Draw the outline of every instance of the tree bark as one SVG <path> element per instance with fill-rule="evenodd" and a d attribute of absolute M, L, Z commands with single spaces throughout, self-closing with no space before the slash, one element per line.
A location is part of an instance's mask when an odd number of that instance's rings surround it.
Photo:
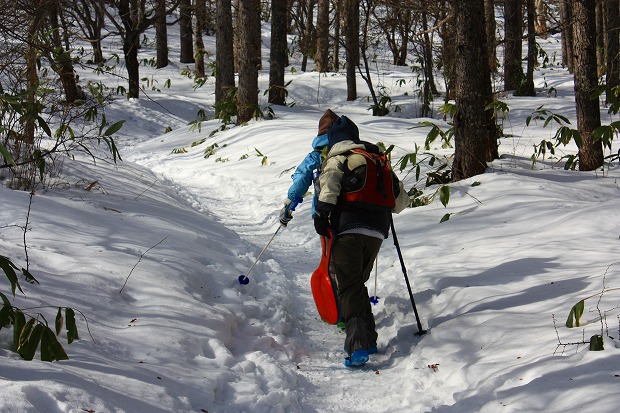
<path fill-rule="evenodd" d="M 601 125 L 598 95 L 594 93 L 598 84 L 596 54 L 595 0 L 573 0 L 572 5 L 574 21 L 573 26 L 573 35 L 575 51 L 574 56 L 574 71 L 575 97 L 577 113 L 577 124 L 582 143 L 579 153 L 579 169 L 583 171 L 593 170 L 603 165 L 603 153 L 601 141 L 595 141 L 592 132 Z"/>
<path fill-rule="evenodd" d="M 424 34 L 423 35 L 424 68 L 425 76 L 425 99 L 432 100 L 433 96 L 439 94 L 435 84 L 434 73 L 433 45 L 428 29 L 428 22 L 427 13 L 424 9 L 421 14 Z M 409 9 L 406 14 L 412 14 Z M 405 45 L 407 42 L 405 39 L 404 41 Z"/>
<path fill-rule="evenodd" d="M 88 1 L 72 0 L 71 10 L 82 23 L 80 28 L 86 39 L 90 43 L 93 50 L 93 62 L 98 65 L 102 65 L 104 62 L 101 44 L 102 37 L 101 33 L 105 23 L 105 7 L 104 0 L 96 0 Z"/>
<path fill-rule="evenodd" d="M 316 39 L 316 46 L 315 59 L 317 71 L 323 73 L 329 71 L 329 22 L 330 0 L 318 0 L 317 20 Z"/>
<path fill-rule="evenodd" d="M 169 62 L 169 53 L 167 37 L 167 24 L 166 19 L 167 15 L 166 10 L 166 0 L 157 0 L 155 7 L 155 19 L 156 41 L 156 68 L 162 68 L 167 66 Z"/>
<path fill-rule="evenodd" d="M 572 18 L 572 5 L 571 0 L 560 0 L 560 9 L 562 29 L 562 63 L 569 69 L 569 73 L 573 73 L 573 63 L 574 59 L 573 50 L 573 41 Z"/>
<path fill-rule="evenodd" d="M 504 69 L 504 86 L 505 90 L 516 90 L 523 81 L 523 71 L 521 62 L 522 58 L 522 6 L 520 0 L 513 0 L 504 2 L 505 38 Z"/>
<path fill-rule="evenodd" d="M 488 60 L 489 70 L 493 73 L 497 72 L 496 42 L 496 36 L 495 31 L 496 31 L 495 8 L 494 0 L 485 0 L 484 4 L 485 10 L 485 24 L 487 41 L 488 49 Z"/>
<path fill-rule="evenodd" d="M 338 71 L 340 67 L 340 48 L 341 26 L 343 0 L 335 0 L 334 4 L 335 4 L 334 32 L 333 55 L 333 63 L 332 63 L 334 70 Z"/>
<path fill-rule="evenodd" d="M 543 38 L 547 38 L 548 33 L 547 30 L 547 22 L 546 15 L 547 7 L 544 0 L 535 0 L 536 4 L 535 3 L 536 13 L 536 18 L 535 31 L 537 35 Z"/>
<path fill-rule="evenodd" d="M 49 20 L 52 28 L 51 39 L 53 43 L 54 50 L 49 57 L 50 64 L 53 70 L 58 74 L 65 93 L 66 103 L 70 105 L 79 99 L 85 98 L 78 87 L 70 51 L 63 46 L 61 34 L 61 28 L 59 23 L 59 19 L 62 13 L 61 4 L 57 1 L 49 3 Z"/>
<path fill-rule="evenodd" d="M 536 17 L 535 0 L 526 0 L 527 4 L 527 25 L 528 29 L 527 36 L 527 68 L 524 83 L 517 89 L 517 94 L 521 96 L 535 96 L 534 77 L 534 70 L 537 61 L 536 34 L 535 29 Z"/>
<path fill-rule="evenodd" d="M 315 0 L 305 0 L 307 6 L 306 11 L 305 28 L 301 42 L 302 60 L 301 69 L 304 73 L 307 69 L 308 56 L 310 55 L 314 56 L 314 43 L 313 38 L 315 33 L 313 20 Z"/>
<path fill-rule="evenodd" d="M 195 76 L 198 78 L 203 78 L 206 76 L 205 69 L 205 48 L 203 39 L 203 35 L 206 30 L 206 4 L 205 0 L 194 0 L 194 48 L 195 70 Z"/>
<path fill-rule="evenodd" d="M 491 86 L 490 73 L 486 56 L 487 52 L 487 46 L 484 22 L 484 0 L 454 0 L 454 4 L 456 36 L 455 72 L 456 92 L 456 112 L 454 120 L 455 146 L 455 154 L 452 171 L 454 181 L 471 177 L 485 172 L 487 159 L 497 155 L 497 132 L 491 111 L 485 109 L 491 97 Z"/>
<path fill-rule="evenodd" d="M 346 72 L 347 94 L 347 101 L 352 101 L 357 98 L 356 71 L 359 64 L 359 27 L 360 29 L 359 16 L 360 0 L 344 0 L 345 8 L 345 37 L 346 59 Z"/>
<path fill-rule="evenodd" d="M 614 93 L 614 88 L 620 87 L 620 44 L 619 40 L 620 28 L 620 0 L 608 0 L 605 2 L 606 8 L 607 27 L 606 46 L 606 64 L 607 68 L 606 75 L 606 84 L 607 88 L 606 97 L 607 103 L 616 104 L 620 101 L 617 95 L 620 91 L 619 90 Z"/>
<path fill-rule="evenodd" d="M 257 112 L 258 108 L 258 72 L 261 66 L 260 41 L 261 32 L 260 21 L 260 0 L 244 0 L 239 3 L 238 16 L 239 21 L 238 32 L 240 39 L 239 62 L 239 78 L 237 110 L 238 114 L 237 123 L 242 124 L 247 122 L 253 118 Z"/>
<path fill-rule="evenodd" d="M 604 13 L 603 0 L 596 0 L 595 12 L 596 42 L 597 73 L 600 76 L 604 75 L 605 71 L 605 60 L 606 54 L 604 48 L 605 44 L 604 37 L 605 39 L 606 23 L 604 17 Z"/>
<path fill-rule="evenodd" d="M 445 89 L 446 87 L 445 100 L 446 103 L 455 98 L 455 60 L 456 46 L 454 40 L 456 36 L 456 29 L 455 24 L 456 20 L 454 12 L 454 7 L 451 3 L 447 3 L 447 9 L 441 11 L 442 20 L 446 21 L 440 28 L 439 35 L 440 33 L 442 47 L 441 56 L 444 69 Z"/>
<path fill-rule="evenodd" d="M 180 37 L 180 63 L 194 63 L 193 46 L 192 12 L 191 0 L 181 0 L 179 9 L 180 17 L 179 23 Z"/>
<path fill-rule="evenodd" d="M 270 60 L 269 85 L 269 93 L 268 102 L 277 105 L 285 105 L 287 95 L 284 83 L 285 77 L 285 70 L 287 63 L 287 29 L 288 25 L 287 20 L 287 9 L 285 1 L 277 0 L 272 3 L 272 24 L 271 37 Z"/>
<path fill-rule="evenodd" d="M 216 103 L 216 117 L 221 117 L 217 108 L 218 104 L 223 102 L 227 95 L 229 90 L 235 86 L 234 59 L 230 57 L 234 56 L 233 47 L 233 36 L 232 7 L 231 0 L 217 0 L 216 5 L 216 56 L 227 56 L 230 58 L 219 58 L 215 60 L 216 74 L 215 99 Z"/>

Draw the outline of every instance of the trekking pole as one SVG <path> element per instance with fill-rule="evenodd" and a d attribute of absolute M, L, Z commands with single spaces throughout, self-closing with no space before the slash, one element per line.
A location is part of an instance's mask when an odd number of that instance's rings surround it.
<path fill-rule="evenodd" d="M 374 295 L 370 297 L 370 302 L 375 305 L 378 304 L 380 298 L 377 294 L 377 285 L 378 261 L 378 257 L 376 258 L 375 267 L 375 271 L 374 290 Z"/>
<path fill-rule="evenodd" d="M 245 275 L 241 274 L 238 278 L 240 284 L 245 285 L 249 283 L 249 279 L 248 276 L 261 257 L 273 240 L 279 231 L 285 225 L 281 224 L 271 238 L 267 244 L 263 249 L 256 259 L 253 264 L 250 268 Z"/>
<path fill-rule="evenodd" d="M 415 315 L 418 328 L 418 332 L 415 334 L 420 336 L 425 334 L 428 331 L 423 330 L 415 303 L 409 280 L 407 274 L 405 265 L 399 245 L 392 217 L 390 217 L 390 224 L 395 247 L 396 247 L 402 270 L 405 278 L 406 284 Z"/>
<path fill-rule="evenodd" d="M 238 278 L 239 284 L 245 285 L 249 283 L 249 279 L 248 276 L 256 265 L 263 254 L 269 246 L 281 228 L 285 227 L 285 225 L 281 223 L 267 244 L 260 253 L 254 262 L 245 275 L 241 274 Z M 302 201 L 296 198 L 291 205 L 290 210 L 294 211 L 297 205 Z"/>

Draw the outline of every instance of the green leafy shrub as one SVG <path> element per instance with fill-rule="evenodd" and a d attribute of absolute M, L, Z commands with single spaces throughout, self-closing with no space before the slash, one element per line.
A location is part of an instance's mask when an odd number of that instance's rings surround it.
<path fill-rule="evenodd" d="M 45 317 L 41 314 L 33 316 L 12 305 L 6 295 L 0 292 L 2 303 L 0 310 L 0 329 L 13 326 L 13 349 L 25 360 L 32 360 L 40 347 L 40 360 L 51 362 L 57 360 L 65 360 L 69 358 L 57 337 L 66 326 L 67 342 L 70 344 L 79 337 L 73 309 L 66 307 L 59 307 L 55 318 L 54 329 L 50 328 Z M 14 298 L 16 290 L 23 292 L 18 279 L 17 270 L 21 274 L 28 283 L 39 283 L 27 269 L 17 267 L 10 259 L 4 256 L 0 256 L 0 265 L 10 284 L 12 294 Z"/>

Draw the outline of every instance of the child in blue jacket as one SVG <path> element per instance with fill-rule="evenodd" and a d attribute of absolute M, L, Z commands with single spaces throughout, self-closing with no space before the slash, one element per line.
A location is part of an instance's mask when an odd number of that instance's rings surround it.
<path fill-rule="evenodd" d="M 293 216 L 290 210 L 291 206 L 302 201 L 303 197 L 306 193 L 313 182 L 313 170 L 320 170 L 322 159 L 322 149 L 328 145 L 328 130 L 340 117 L 328 108 L 322 116 L 319 123 L 317 136 L 312 140 L 312 149 L 298 166 L 292 176 L 293 182 L 288 191 L 287 198 L 284 203 L 285 204 L 280 213 L 280 221 L 282 225 L 286 226 Z M 315 217 L 316 192 L 313 197 L 312 210 L 312 218 Z"/>

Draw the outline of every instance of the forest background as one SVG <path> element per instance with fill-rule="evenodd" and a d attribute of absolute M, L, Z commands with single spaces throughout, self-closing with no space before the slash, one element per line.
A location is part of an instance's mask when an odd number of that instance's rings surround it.
<path fill-rule="evenodd" d="M 618 1 L 505 2 L 489 1 L 402 2 L 376 1 L 295 1 L 291 2 L 229 1 L 42 1 L 3 2 L 0 29 L 5 40 L 1 58 L 2 112 L 0 142 L 2 179 L 7 188 L 26 191 L 28 202 L 11 202 L 15 196 L 5 192 L 7 209 L 22 205 L 17 213 L 27 217 L 25 224 L 6 224 L 2 233 L 21 228 L 23 253 L 8 253 L 0 259 L 9 286 L 0 292 L 3 302 L 0 324 L 12 333 L 5 343 L 24 359 L 62 360 L 68 356 L 56 337 L 72 342 L 79 337 L 73 307 L 59 307 L 54 323 L 16 304 L 24 280 L 36 284 L 37 274 L 30 271 L 29 214 L 33 198 L 52 188 L 67 171 L 66 160 L 85 156 L 96 163 L 122 161 L 124 147 L 133 159 L 141 159 L 124 138 L 129 134 L 139 135 L 137 118 L 109 117 L 122 102 L 148 101 L 167 110 L 154 96 L 187 81 L 201 101 L 190 122 L 192 131 L 210 130 L 210 136 L 197 138 L 191 147 L 199 147 L 218 134 L 235 133 L 259 119 L 278 121 L 288 111 L 303 111 L 312 96 L 316 107 L 338 101 L 343 113 L 348 113 L 344 101 L 365 109 L 374 118 L 416 118 L 426 136 L 406 152 L 393 147 L 395 167 L 408 176 L 412 206 L 454 205 L 450 184 L 481 174 L 499 160 L 499 142 L 513 138 L 507 127 L 512 107 L 504 101 L 516 96 L 551 97 L 565 92 L 534 77 L 545 68 L 563 67 L 573 77 L 575 106 L 556 113 L 540 105 L 517 119 L 528 126 L 536 122 L 557 128 L 533 144 L 532 165 L 546 165 L 549 158 L 569 170 L 612 172 L 619 155 L 612 146 L 619 125 L 612 120 L 617 111 Z M 320 73 L 319 85 L 293 94 L 294 84 L 283 80 L 299 73 Z M 386 66 L 399 73 L 396 81 L 411 87 L 403 96 L 391 95 Z M 611 336 L 602 330 L 578 342 L 596 347 Z M 320 96 L 321 84 L 334 86 L 334 79 L 346 86 L 335 89 L 340 95 Z M 571 313 L 577 324 L 584 309 L 580 300 Z M 181 143 L 169 150 L 178 155 L 191 151 Z M 266 402 L 258 397 L 242 405 L 241 410 Z M 205 156 L 219 152 L 214 142 L 203 152 Z M 456 212 L 444 211 L 440 220 L 449 221 Z M 254 148 L 266 166 L 270 157 Z M 557 39 L 561 48 L 541 46 Z M 608 124 L 601 124 L 601 113 L 610 115 Z"/>

